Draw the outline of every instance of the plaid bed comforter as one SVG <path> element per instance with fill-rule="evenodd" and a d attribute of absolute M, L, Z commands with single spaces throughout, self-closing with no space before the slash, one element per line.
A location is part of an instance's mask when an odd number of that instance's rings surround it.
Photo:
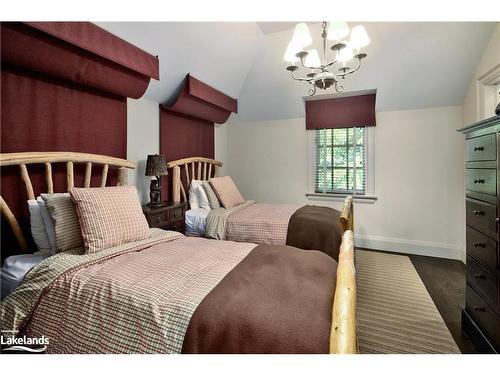
<path fill-rule="evenodd" d="M 223 240 L 281 245 L 285 244 L 286 240 L 289 220 L 295 211 L 301 207 L 300 205 L 255 203 L 254 201 L 248 201 L 243 204 L 227 209 L 222 208 L 211 211 L 207 217 L 206 228 L 206 233 L 207 237 Z"/>
<path fill-rule="evenodd" d="M 254 248 L 253 244 L 216 241 L 185 237 L 179 233 L 152 229 L 150 238 L 105 250 L 89 255 L 83 253 L 83 249 L 76 249 L 50 257 L 29 272 L 18 289 L 1 302 L 1 331 L 19 331 L 29 337 L 39 337 L 43 335 L 49 339 L 48 353 L 180 353 L 186 331 L 193 313 L 205 296 Z"/>

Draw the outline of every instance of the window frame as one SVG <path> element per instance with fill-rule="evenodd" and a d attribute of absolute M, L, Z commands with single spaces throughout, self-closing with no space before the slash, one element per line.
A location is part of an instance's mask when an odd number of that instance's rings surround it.
<path fill-rule="evenodd" d="M 352 195 L 355 201 L 366 203 L 373 203 L 378 199 L 375 195 L 375 175 L 374 171 L 375 163 L 375 128 L 374 126 L 365 127 L 365 171 L 366 177 L 365 194 L 361 195 L 355 195 L 348 193 L 315 193 L 316 155 L 316 130 L 307 130 L 308 156 L 308 183 L 307 181 L 308 190 L 305 195 L 308 199 L 315 200 L 327 200 L 342 201 L 347 195 Z"/>

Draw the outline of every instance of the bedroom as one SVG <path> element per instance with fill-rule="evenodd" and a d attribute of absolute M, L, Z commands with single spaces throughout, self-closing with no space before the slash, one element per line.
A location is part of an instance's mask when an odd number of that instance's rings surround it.
<path fill-rule="evenodd" d="M 140 15 L 112 16 L 103 9 L 86 18 L 64 13 L 55 19 L 14 11 L 1 22 L 2 100 L 1 106 L 2 308 L 2 352 L 91 353 L 287 353 L 432 354 L 497 353 L 500 348 L 500 290 L 497 205 L 500 83 L 500 25 L 491 12 L 472 14 L 466 7 L 451 17 L 395 14 L 389 23 L 384 15 L 371 16 L 353 10 L 337 21 L 322 12 L 308 16 L 276 14 L 266 20 L 251 12 L 245 20 L 236 15 L 181 18 L 181 7 L 173 12 L 178 18 L 159 20 Z M 35 347 L 22 340 L 43 337 L 49 341 Z"/>

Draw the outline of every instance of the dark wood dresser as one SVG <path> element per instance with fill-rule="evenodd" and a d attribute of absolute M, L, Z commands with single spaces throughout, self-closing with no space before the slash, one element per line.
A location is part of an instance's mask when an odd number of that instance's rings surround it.
<path fill-rule="evenodd" d="M 466 137 L 465 157 L 466 161 L 465 181 L 466 193 L 466 263 L 467 275 L 465 308 L 462 312 L 462 326 L 480 352 L 500 353 L 500 264 L 499 231 L 500 200 L 498 192 L 500 185 L 500 116 L 495 116 L 460 130 Z"/>
<path fill-rule="evenodd" d="M 163 202 L 163 205 L 150 207 L 149 205 L 143 205 L 143 212 L 150 227 L 160 228 L 166 230 L 171 230 L 183 233 L 185 232 L 185 212 L 187 209 L 187 203 L 173 202 Z"/>

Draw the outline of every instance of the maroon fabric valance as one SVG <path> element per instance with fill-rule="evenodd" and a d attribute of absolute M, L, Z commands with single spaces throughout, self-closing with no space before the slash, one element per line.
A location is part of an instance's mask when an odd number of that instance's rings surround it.
<path fill-rule="evenodd" d="M 5 23 L 1 24 L 1 58 L 2 64 L 8 64 L 44 74 L 125 97 L 140 98 L 147 89 L 150 78 L 158 78 L 158 59 L 135 47 L 104 30 L 90 23 L 79 22 L 33 23 Z"/>
<path fill-rule="evenodd" d="M 226 122 L 232 112 L 237 113 L 237 100 L 228 96 L 223 93 L 200 81 L 188 74 L 186 77 L 182 90 L 175 102 L 172 106 L 164 105 L 164 107 L 171 111 L 183 114 L 213 123 L 221 124 Z"/>
<path fill-rule="evenodd" d="M 306 101 L 305 105 L 306 109 L 306 129 L 340 128 L 347 127 L 355 127 L 376 126 L 375 115 L 375 109 L 376 93 L 369 93 L 360 95 L 344 96 L 333 98 Z"/>
<path fill-rule="evenodd" d="M 159 80 L 159 62 L 158 58 L 146 52 L 90 22 L 25 22 L 30 26 L 92 53 L 154 79 Z"/>

